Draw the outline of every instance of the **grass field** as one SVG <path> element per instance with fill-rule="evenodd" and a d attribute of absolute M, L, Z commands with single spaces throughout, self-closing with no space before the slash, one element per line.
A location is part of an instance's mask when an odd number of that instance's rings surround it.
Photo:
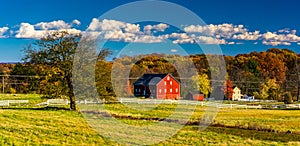
<path fill-rule="evenodd" d="M 186 125 L 170 138 L 155 145 L 300 145 L 300 110 L 273 110 L 239 109 L 221 109 L 218 113 L 212 125 L 203 131 L 199 131 L 199 125 L 195 124 Z M 31 101 L 27 104 L 22 106 L 5 107 L 0 110 L 0 145 L 121 145 L 99 134 L 88 124 L 83 115 L 77 112 L 71 111 L 65 108 L 47 108 L 35 106 L 36 104 L 45 101 L 37 95 L 0 95 L 0 100 L 7 99 L 27 99 Z M 114 115 L 120 121 L 129 125 L 150 125 L 158 123 L 157 119 L 168 119 L 169 117 L 176 108 L 182 108 L 177 105 L 160 105 L 156 107 L 153 105 L 129 105 L 133 107 L 132 109 L 120 104 L 107 104 L 104 106 L 106 110 L 100 112 L 106 112 Z M 205 107 L 197 107 L 189 122 L 197 122 L 204 114 Z M 128 144 L 143 144 L 137 139 L 143 139 L 146 137 L 136 137 L 137 141 Z M 181 109 L 178 114 L 186 115 L 186 109 Z M 167 132 L 167 127 L 160 127 L 160 130 Z M 175 122 L 170 122 L 170 124 L 178 124 Z M 149 137 L 152 141 L 154 137 Z"/>

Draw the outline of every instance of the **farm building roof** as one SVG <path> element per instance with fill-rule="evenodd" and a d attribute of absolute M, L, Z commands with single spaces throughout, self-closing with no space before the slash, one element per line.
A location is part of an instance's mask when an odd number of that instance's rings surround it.
<path fill-rule="evenodd" d="M 145 74 L 135 82 L 134 85 L 155 85 L 160 82 L 163 78 L 164 78 L 169 74 Z"/>

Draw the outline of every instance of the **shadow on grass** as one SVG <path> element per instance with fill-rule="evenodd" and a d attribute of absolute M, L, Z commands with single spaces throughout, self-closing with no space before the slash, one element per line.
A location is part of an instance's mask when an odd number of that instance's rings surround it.
<path fill-rule="evenodd" d="M 209 127 L 204 131 L 209 132 L 214 132 L 220 134 L 232 135 L 255 140 L 275 141 L 278 142 L 290 142 L 294 141 L 296 142 L 300 140 L 300 134 L 291 133 L 275 132 L 269 132 L 253 130 L 249 130 L 233 128 L 217 127 Z M 195 131 L 197 128 L 197 131 L 199 127 L 195 127 Z"/>
<path fill-rule="evenodd" d="M 0 108 L 0 109 L 5 110 L 37 110 L 52 111 L 57 111 L 59 110 L 70 111 L 70 108 L 64 107 L 3 107 L 5 108 Z"/>

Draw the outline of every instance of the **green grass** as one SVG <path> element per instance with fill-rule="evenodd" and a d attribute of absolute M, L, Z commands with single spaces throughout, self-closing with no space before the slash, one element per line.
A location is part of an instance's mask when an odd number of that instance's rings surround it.
<path fill-rule="evenodd" d="M 218 113 L 218 115 L 215 120 L 216 122 L 231 126 L 235 125 L 239 125 L 248 126 L 255 125 L 276 130 L 283 132 L 289 131 L 296 132 L 300 133 L 300 110 L 267 110 L 245 109 L 236 109 L 232 110 L 230 109 L 226 109 Z"/>
<path fill-rule="evenodd" d="M 20 145 L 27 144 L 32 145 L 32 144 L 67 145 L 80 145 L 84 144 L 88 145 L 95 145 L 98 143 L 109 144 L 110 142 L 104 139 L 100 136 L 87 125 L 85 121 L 79 113 L 75 112 L 68 111 L 62 110 L 46 110 L 26 109 L 22 110 L 18 109 L 4 109 L 0 111 L 0 121 L 1 119 L 0 128 L 0 141 L 1 145 L 5 144 L 9 144 Z"/>
<path fill-rule="evenodd" d="M 284 132 L 289 131 L 296 132 L 300 133 L 300 110 L 275 110 L 253 109 L 231 109 L 220 109 L 217 113 L 217 115 L 214 121 L 215 124 L 219 123 L 228 126 L 237 126 L 235 125 L 244 126 L 260 126 L 258 127 L 273 129 L 277 131 Z M 179 108 L 179 112 L 181 108 L 176 105 L 160 105 L 148 111 L 138 110 L 131 109 L 123 105 L 119 104 L 109 104 L 104 106 L 109 113 L 121 115 L 130 115 L 136 117 L 152 117 L 165 118 L 169 116 L 173 112 L 175 108 Z M 197 106 L 190 120 L 191 121 L 196 121 L 202 118 L 206 107 Z M 177 114 L 181 115 L 185 115 L 187 111 L 183 110 Z M 193 108 L 189 106 L 191 112 Z M 147 106 L 156 106 L 154 105 L 144 105 Z"/>
<path fill-rule="evenodd" d="M 42 102 L 47 100 L 45 99 L 41 99 L 41 95 L 35 94 L 0 94 L 0 100 L 29 100 L 29 103 L 32 104 L 36 104 Z"/>
<path fill-rule="evenodd" d="M 10 108 L 4 108 L 0 109 L 0 145 L 120 145 L 103 136 L 99 135 L 95 126 L 99 126 L 98 120 L 102 120 L 103 124 L 101 128 L 107 126 L 115 127 L 118 131 L 118 125 L 96 114 L 84 115 L 97 120 L 87 122 L 80 113 L 63 108 L 51 108 L 37 107 L 36 104 L 45 101 L 45 99 L 41 99 L 39 95 L 0 95 L 0 100 L 15 99 L 25 99 L 30 101 L 28 105 L 18 106 Z M 220 109 L 213 123 L 222 125 L 225 127 L 209 127 L 201 132 L 198 125 L 194 125 L 184 126 L 178 133 L 155 145 L 300 145 L 300 110 L 280 110 L 234 109 Z M 190 111 L 194 110 L 192 106 L 169 105 L 165 104 L 161 105 L 144 105 L 132 104 L 127 106 L 120 104 L 105 104 L 102 110 L 95 106 L 90 106 L 85 109 L 91 110 L 107 112 L 124 118 L 117 118 L 117 120 L 128 125 L 125 133 L 118 134 L 136 135 L 135 141 L 127 141 L 123 139 L 125 143 L 134 144 L 139 144 L 146 143 L 145 138 L 151 142 L 155 140 L 154 136 L 145 137 L 142 132 L 129 127 L 132 126 L 147 127 L 158 123 L 158 121 L 153 121 L 138 119 L 130 119 L 133 118 L 156 118 L 167 119 L 176 110 L 178 115 L 177 118 L 182 118 Z M 195 121 L 199 120 L 204 115 L 205 107 L 197 106 L 190 120 Z M 247 127 L 247 126 L 268 128 L 276 130 L 278 132 L 269 132 L 253 130 L 248 130 L 238 127 Z M 149 131 L 154 130 L 160 130 L 162 135 L 166 132 L 173 130 L 165 126 L 160 126 L 156 129 L 149 129 Z M 166 123 L 175 127 L 180 125 L 172 123 Z M 293 133 L 285 133 L 290 130 Z"/>

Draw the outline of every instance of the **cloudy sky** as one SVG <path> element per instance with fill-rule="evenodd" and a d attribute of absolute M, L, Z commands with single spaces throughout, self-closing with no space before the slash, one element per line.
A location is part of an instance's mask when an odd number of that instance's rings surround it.
<path fill-rule="evenodd" d="M 247 53 L 253 51 L 262 51 L 272 47 L 283 48 L 288 48 L 300 54 L 300 15 L 298 11 L 300 4 L 297 0 L 253 0 L 249 1 L 233 0 L 176 0 L 168 1 L 182 6 L 190 10 L 200 17 L 207 25 L 199 24 L 186 24 L 183 19 L 179 28 L 164 22 L 150 22 L 130 23 L 117 18 L 100 18 L 98 17 L 114 8 L 133 1 L 117 0 L 71 0 L 46 0 L 42 1 L 38 0 L 11 0 L 2 2 L 0 12 L 0 62 L 15 62 L 20 61 L 23 55 L 22 49 L 31 43 L 52 31 L 62 30 L 66 30 L 70 33 L 97 36 L 100 40 L 106 42 L 105 46 L 111 49 L 114 53 L 112 57 L 118 56 L 122 52 L 127 55 L 138 53 L 173 53 L 182 54 L 181 48 L 189 54 L 194 54 L 201 53 L 201 48 L 196 44 L 200 44 L 208 48 L 213 45 L 219 45 L 225 55 L 236 55 L 242 53 Z M 180 15 L 179 12 L 170 10 L 173 15 Z"/>

